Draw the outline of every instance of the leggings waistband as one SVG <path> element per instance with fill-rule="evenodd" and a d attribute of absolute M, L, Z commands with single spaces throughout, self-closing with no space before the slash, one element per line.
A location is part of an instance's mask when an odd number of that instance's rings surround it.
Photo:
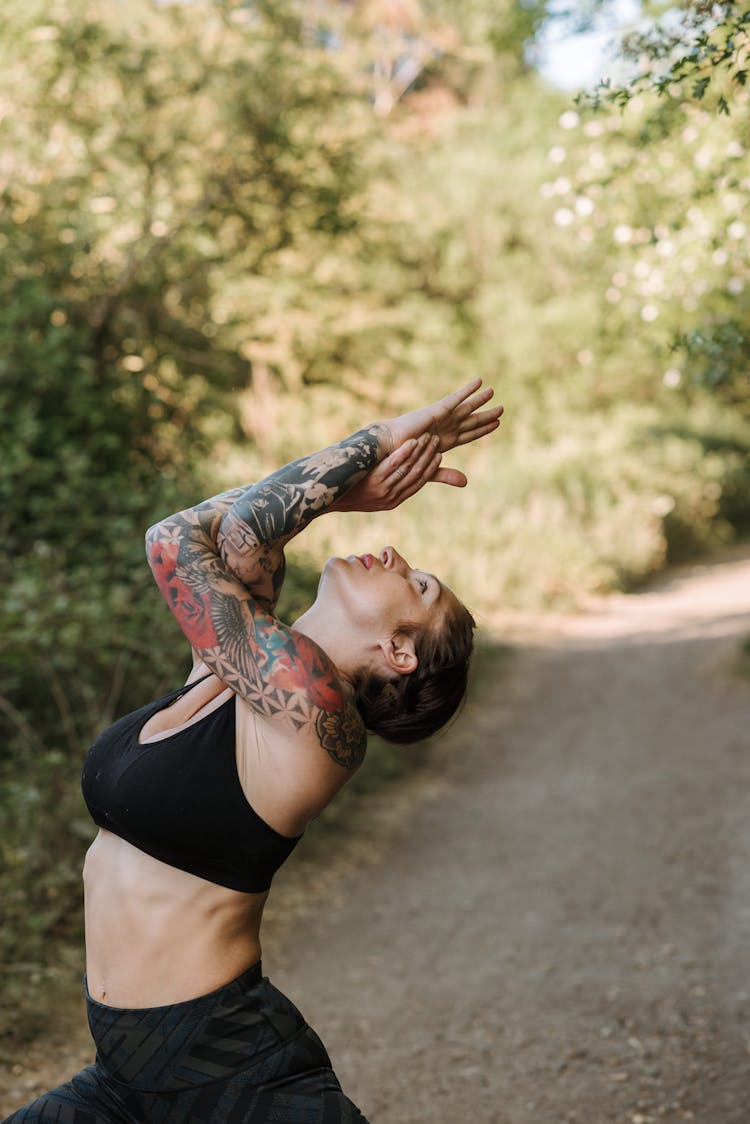
<path fill-rule="evenodd" d="M 199 1006 L 212 1007 L 228 993 L 238 992 L 243 993 L 250 987 L 262 980 L 262 962 L 259 960 L 239 976 L 211 992 L 178 1003 L 142 1008 L 125 1007 L 121 1008 L 102 1003 L 92 997 L 88 989 L 86 974 L 83 978 L 85 999 L 89 1009 L 93 1008 L 119 1015 L 161 1011 L 176 1011 L 181 1008 L 190 1007 L 195 1010 Z"/>
<path fill-rule="evenodd" d="M 298 1035 L 309 1029 L 297 1008 L 264 977 L 259 962 L 235 980 L 212 992 L 187 1001 L 151 1008 L 114 1008 L 98 1002 L 86 991 L 89 1024 L 97 1050 L 97 1062 L 111 1079 L 135 1090 L 168 1092 L 193 1087 L 226 1077 L 239 1070 L 258 1069 L 258 1078 L 262 1079 L 267 1060 Z"/>

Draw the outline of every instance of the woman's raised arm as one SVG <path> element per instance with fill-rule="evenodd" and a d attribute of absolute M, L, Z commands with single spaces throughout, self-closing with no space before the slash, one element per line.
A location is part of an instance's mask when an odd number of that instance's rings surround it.
<path fill-rule="evenodd" d="M 438 448 L 447 449 L 485 435 L 497 426 L 498 410 L 477 412 L 487 399 L 487 391 L 477 395 L 477 381 L 428 408 L 367 427 L 333 446 L 288 464 L 258 483 L 223 495 L 161 521 L 146 533 L 148 559 L 159 588 L 189 642 L 209 669 L 266 717 L 283 719 L 295 729 L 309 728 L 335 760 L 349 767 L 359 762 L 364 746 L 362 726 L 328 656 L 312 640 L 282 624 L 273 613 L 283 574 L 283 546 L 318 515 L 345 503 L 347 495 L 361 483 L 358 507 L 374 511 L 368 476 L 385 459 L 412 466 L 414 476 L 398 503 L 429 479 L 458 483 L 439 467 Z M 378 500 L 383 509 L 394 504 Z M 438 437 L 437 446 L 428 437 Z"/>
<path fill-rule="evenodd" d="M 387 453 L 389 433 L 378 423 L 329 448 L 287 465 L 256 485 L 240 490 L 228 512 L 229 493 L 178 513 L 151 527 L 146 535 L 147 556 L 158 586 L 189 642 L 208 668 L 263 716 L 315 737 L 337 763 L 350 769 L 361 762 L 365 743 L 364 729 L 330 659 L 312 640 L 282 624 L 273 614 L 272 605 L 282 571 L 273 571 L 274 560 L 282 558 L 283 544 L 338 499 Z M 266 574 L 273 593 L 266 600 L 253 594 L 236 572 L 251 571 L 254 565 Z M 230 511 L 229 531 L 240 541 L 234 549 L 223 527 Z"/>

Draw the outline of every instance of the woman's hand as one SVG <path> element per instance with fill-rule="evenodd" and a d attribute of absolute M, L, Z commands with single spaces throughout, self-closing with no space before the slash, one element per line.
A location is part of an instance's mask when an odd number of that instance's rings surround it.
<path fill-rule="evenodd" d="M 464 487 L 467 482 L 466 476 L 458 470 L 440 467 L 439 436 L 425 433 L 419 438 L 409 438 L 372 469 L 339 500 L 327 510 L 340 512 L 349 511 L 373 512 L 393 509 L 415 494 L 428 482 L 438 482 L 457 487 Z"/>
<path fill-rule="evenodd" d="M 476 379 L 431 405 L 381 423 L 392 451 L 328 510 L 370 512 L 392 510 L 418 492 L 427 482 L 436 482 L 455 487 L 466 487 L 467 477 L 458 470 L 441 466 L 441 453 L 488 435 L 498 427 L 503 406 L 481 409 L 493 396 L 492 388 L 480 390 L 482 379 Z"/>
<path fill-rule="evenodd" d="M 442 453 L 456 447 L 476 440 L 494 431 L 498 426 L 503 407 L 499 406 L 484 410 L 480 409 L 494 396 L 492 388 L 480 389 L 482 382 L 480 377 L 466 384 L 458 390 L 430 405 L 383 422 L 390 436 L 393 450 L 397 450 L 409 439 L 429 434 L 438 438 L 437 450 Z"/>

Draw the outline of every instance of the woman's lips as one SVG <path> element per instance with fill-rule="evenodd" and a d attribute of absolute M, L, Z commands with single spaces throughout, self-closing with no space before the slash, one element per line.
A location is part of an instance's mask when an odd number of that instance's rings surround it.
<path fill-rule="evenodd" d="M 372 554 L 365 554 L 361 556 L 357 556 L 368 571 L 373 565 L 376 560 Z"/>

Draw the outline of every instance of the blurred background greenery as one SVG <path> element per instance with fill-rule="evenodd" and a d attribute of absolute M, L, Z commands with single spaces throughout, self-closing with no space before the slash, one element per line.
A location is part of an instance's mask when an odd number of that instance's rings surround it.
<path fill-rule="evenodd" d="M 456 458 L 472 480 L 464 494 L 429 488 L 404 509 L 377 519 L 346 515 L 316 522 L 292 559 L 282 615 L 291 616 L 309 598 L 323 557 L 395 542 L 410 559 L 443 575 L 486 623 L 508 608 L 572 607 L 586 593 L 631 587 L 668 563 L 730 542 L 750 526 L 748 390 L 750 263 L 745 204 L 750 178 L 744 23 L 730 24 L 736 5 L 722 5 L 718 26 L 706 29 L 705 5 L 690 7 L 668 55 L 644 41 L 631 46 L 639 80 L 581 103 L 545 82 L 532 66 L 535 39 L 551 19 L 546 0 L 394 0 L 300 3 L 0 0 L 0 193 L 1 665 L 0 835 L 4 1011 L 21 1004 L 29 1018 L 6 1018 L 0 1031 L 32 1033 L 48 987 L 80 969 L 80 860 L 93 831 L 80 799 L 78 775 L 83 752 L 104 723 L 179 682 L 187 665 L 184 641 L 159 599 L 143 561 L 142 536 L 150 521 L 216 490 L 252 479 L 371 420 L 439 395 L 477 373 L 495 386 L 507 413 L 500 436 Z M 397 757 L 382 755 L 383 772 L 398 772 Z"/>

